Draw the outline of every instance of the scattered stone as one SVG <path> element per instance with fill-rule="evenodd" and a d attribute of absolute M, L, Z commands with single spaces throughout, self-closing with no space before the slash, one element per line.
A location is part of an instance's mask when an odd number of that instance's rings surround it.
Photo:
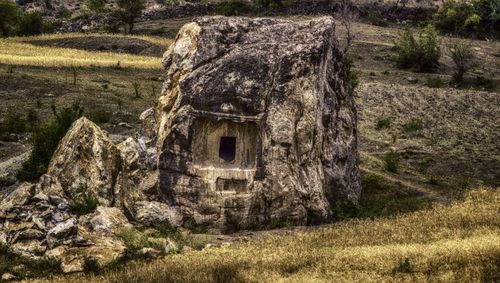
<path fill-rule="evenodd" d="M 149 248 L 145 247 L 147 248 L 142 248 L 142 249 L 138 251 L 139 256 L 143 258 L 150 259 L 154 259 L 160 256 L 160 252 L 152 248 Z"/>
<path fill-rule="evenodd" d="M 153 202 L 144 201 L 140 201 L 135 203 L 134 208 L 135 212 L 134 215 L 134 219 L 138 222 L 144 225 L 149 226 L 153 226 L 162 222 L 167 221 L 174 226 L 179 226 L 182 220 L 182 215 L 173 207 L 168 206 L 164 203 L 152 201 Z"/>
<path fill-rule="evenodd" d="M 418 82 L 418 78 L 412 77 L 407 77 L 408 82 L 413 83 L 417 83 Z"/>
<path fill-rule="evenodd" d="M 99 206 L 93 214 L 88 215 L 90 227 L 97 232 L 111 233 L 118 232 L 119 229 L 128 228 L 132 227 L 125 216 L 121 210 L 115 207 L 103 207 Z"/>
<path fill-rule="evenodd" d="M 10 273 L 3 273 L 1 277 L 2 281 L 7 281 L 5 282 L 16 280 L 17 278 L 17 277 Z"/>
<path fill-rule="evenodd" d="M 71 218 L 67 220 L 58 224 L 53 228 L 48 231 L 47 235 L 47 239 L 48 243 L 51 248 L 56 246 L 61 243 L 64 239 L 68 237 L 76 234 L 77 230 L 77 220 L 73 218 Z"/>

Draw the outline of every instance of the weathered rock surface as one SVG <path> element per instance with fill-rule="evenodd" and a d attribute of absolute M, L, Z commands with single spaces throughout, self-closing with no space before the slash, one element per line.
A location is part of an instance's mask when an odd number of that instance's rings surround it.
<path fill-rule="evenodd" d="M 204 17 L 184 26 L 162 60 L 168 73 L 158 107 L 158 144 L 160 188 L 164 200 L 171 206 L 179 206 L 185 219 L 193 219 L 198 223 L 221 227 L 230 219 L 244 225 L 261 224 L 272 219 L 287 219 L 298 224 L 322 222 L 330 216 L 332 201 L 343 198 L 356 201 L 360 193 L 357 159 L 356 109 L 352 97 L 348 94 L 342 54 L 335 39 L 333 19 L 328 17 L 301 22 L 270 19 L 210 17 Z"/>
<path fill-rule="evenodd" d="M 121 160 L 118 148 L 109 139 L 105 133 L 92 122 L 85 118 L 79 118 L 74 124 L 60 143 L 50 163 L 47 174 L 58 178 L 66 195 L 74 199 L 83 199 L 86 195 L 98 198 L 100 204 L 108 206 L 113 204 L 115 200 L 114 188 L 116 180 L 121 168 Z"/>

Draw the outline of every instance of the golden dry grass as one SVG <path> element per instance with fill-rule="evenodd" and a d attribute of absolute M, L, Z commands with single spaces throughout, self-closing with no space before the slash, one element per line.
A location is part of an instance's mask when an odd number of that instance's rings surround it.
<path fill-rule="evenodd" d="M 61 35 L 46 35 L 31 37 L 20 37 L 4 39 L 0 39 L 0 64 L 54 67 L 115 67 L 119 64 L 120 67 L 126 68 L 151 69 L 162 69 L 161 59 L 153 57 L 116 53 L 88 51 L 75 49 L 37 46 L 24 41 L 32 41 L 56 39 L 91 36 L 93 34 L 63 34 Z M 171 40 L 145 36 L 128 36 L 128 37 L 142 39 L 157 44 L 164 45 L 166 50 Z M 118 35 L 104 35 L 110 37 L 122 37 Z M 94 36 L 104 36 L 98 34 Z"/>
<path fill-rule="evenodd" d="M 126 267 L 108 271 L 101 275 L 77 275 L 52 279 L 57 282 L 164 282 L 429 282 L 494 282 L 499 279 L 500 249 L 500 191 L 484 189 L 470 192 L 464 201 L 448 206 L 437 206 L 430 210 L 395 217 L 372 220 L 356 220 L 311 230 L 305 230 L 282 236 L 272 236 L 237 246 L 186 252 L 149 263 L 129 263 Z"/>
<path fill-rule="evenodd" d="M 132 35 L 95 33 L 66 33 L 62 34 L 44 34 L 35 36 L 15 37 L 9 39 L 20 42 L 42 41 L 49 40 L 71 39 L 74 38 L 97 37 L 119 38 L 138 39 L 142 40 L 167 47 L 172 44 L 173 40 L 169 38 L 153 36 L 141 35 Z"/>

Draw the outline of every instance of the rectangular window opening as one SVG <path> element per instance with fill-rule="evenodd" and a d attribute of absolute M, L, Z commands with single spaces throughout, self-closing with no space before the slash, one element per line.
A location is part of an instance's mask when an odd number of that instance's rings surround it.
<path fill-rule="evenodd" d="M 220 141 L 219 152 L 219 157 L 223 159 L 223 160 L 227 162 L 231 162 L 234 161 L 236 154 L 236 137 L 232 137 L 224 136 L 225 137 L 221 137 Z"/>

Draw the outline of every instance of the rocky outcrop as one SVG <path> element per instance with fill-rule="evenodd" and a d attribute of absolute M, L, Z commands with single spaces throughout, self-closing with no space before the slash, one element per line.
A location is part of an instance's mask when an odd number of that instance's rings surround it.
<path fill-rule="evenodd" d="M 172 207 L 179 207 L 185 220 L 194 219 L 195 223 L 221 227 L 230 222 L 248 226 L 259 225 L 274 219 L 286 219 L 297 224 L 316 223 L 329 219 L 332 201 L 343 198 L 356 201 L 360 193 L 357 159 L 356 109 L 352 97 L 348 94 L 342 54 L 335 39 L 333 19 L 328 17 L 301 22 L 270 19 L 207 17 L 198 19 L 182 28 L 163 59 L 167 74 L 158 108 L 158 144 L 160 189 L 164 200 Z"/>
<path fill-rule="evenodd" d="M 47 174 L 58 178 L 66 195 L 74 199 L 82 199 L 86 196 L 91 196 L 97 198 L 100 204 L 108 206 L 113 204 L 115 200 L 114 188 L 118 174 L 121 168 L 120 151 L 104 133 L 92 122 L 84 118 L 77 120 L 60 143 L 54 154 L 49 166 Z"/>

